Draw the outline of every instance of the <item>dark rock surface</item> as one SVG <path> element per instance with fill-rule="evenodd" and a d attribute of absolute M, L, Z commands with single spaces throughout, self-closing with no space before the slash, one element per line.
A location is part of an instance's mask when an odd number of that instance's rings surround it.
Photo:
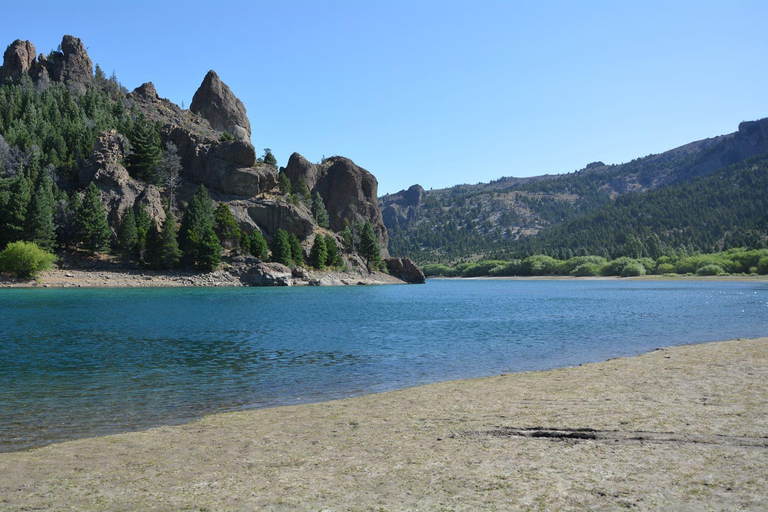
<path fill-rule="evenodd" d="M 385 226 L 390 227 L 404 224 L 415 219 L 417 216 L 426 192 L 420 185 L 416 184 L 395 194 L 389 194 L 384 196 L 380 199 L 379 203 L 382 208 L 382 216 Z"/>
<path fill-rule="evenodd" d="M 410 258 L 388 258 L 384 260 L 388 268 L 389 274 L 410 284 L 423 284 L 426 280 L 423 272 Z"/>
<path fill-rule="evenodd" d="M 202 83 L 194 95 L 189 109 L 194 113 L 199 114 L 209 122 L 213 129 L 230 133 L 237 139 L 250 144 L 251 129 L 244 105 L 232 92 L 228 86 L 219 78 L 215 71 L 211 70 L 206 75 Z"/>
<path fill-rule="evenodd" d="M 93 64 L 85 49 L 84 45 L 80 39 L 70 35 L 65 35 L 62 40 L 61 51 L 53 51 L 47 59 L 41 54 L 37 64 L 44 66 L 51 80 L 65 83 L 74 90 L 80 93 L 84 93 L 88 86 L 92 85 L 93 77 Z"/>
<path fill-rule="evenodd" d="M 294 185 L 301 179 L 305 181 L 309 190 L 312 191 L 316 186 L 319 176 L 319 170 L 317 165 L 310 162 L 298 153 L 294 152 L 289 158 L 287 165 L 280 170 L 284 172 Z"/>
<path fill-rule="evenodd" d="M 296 234 L 299 239 L 303 240 L 310 236 L 314 230 L 313 218 L 309 209 L 302 203 L 295 205 L 289 203 L 281 198 L 260 198 L 252 201 L 247 210 L 249 217 L 270 237 L 274 236 L 279 229 Z"/>
<path fill-rule="evenodd" d="M 25 73 L 29 73 L 35 64 L 36 60 L 36 50 L 33 44 L 29 41 L 23 41 L 18 39 L 9 45 L 4 53 L 2 66 L 0 68 L 0 84 L 7 79 L 15 80 L 21 77 Z"/>

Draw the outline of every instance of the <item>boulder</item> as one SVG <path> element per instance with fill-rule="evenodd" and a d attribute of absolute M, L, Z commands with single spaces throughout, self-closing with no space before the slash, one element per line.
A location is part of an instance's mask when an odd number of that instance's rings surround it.
<path fill-rule="evenodd" d="M 291 181 L 293 184 L 297 183 L 299 179 L 304 179 L 309 190 L 313 190 L 317 183 L 319 176 L 318 166 L 310 162 L 298 153 L 294 152 L 289 158 L 287 165 L 281 169 Z"/>
<path fill-rule="evenodd" d="M 22 41 L 17 39 L 9 45 L 4 53 L 2 66 L 0 68 L 0 84 L 7 79 L 17 80 L 25 73 L 29 73 L 35 64 L 36 52 L 34 45 L 29 41 Z"/>
<path fill-rule="evenodd" d="M 330 230 L 341 231 L 344 227 L 346 221 L 352 223 L 370 221 L 377 236 L 384 257 L 388 257 L 388 237 L 379 206 L 377 194 L 378 183 L 375 177 L 368 171 L 358 166 L 354 162 L 347 158 L 335 156 L 327 159 L 321 165 L 320 176 L 314 189 L 320 194 L 325 204 L 329 217 Z"/>
<path fill-rule="evenodd" d="M 194 95 L 190 106 L 190 110 L 208 120 L 213 129 L 230 133 L 238 140 L 250 144 L 251 129 L 244 105 L 232 92 L 228 86 L 219 78 L 215 71 L 211 70 L 206 75 L 202 83 Z"/>
<path fill-rule="evenodd" d="M 387 266 L 389 274 L 411 284 L 423 284 L 426 280 L 423 272 L 410 258 L 385 258 L 385 262 Z"/>
<path fill-rule="evenodd" d="M 242 283 L 251 286 L 290 286 L 292 283 L 292 272 L 290 268 L 280 263 L 272 263 L 262 262 L 256 258 L 244 256 L 238 256 L 231 259 L 230 263 L 229 272 L 233 275 L 239 278 Z"/>

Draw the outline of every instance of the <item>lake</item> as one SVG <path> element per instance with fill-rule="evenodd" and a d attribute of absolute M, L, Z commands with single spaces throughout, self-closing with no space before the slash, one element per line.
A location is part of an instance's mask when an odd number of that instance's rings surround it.
<path fill-rule="evenodd" d="M 638 354 L 662 346 L 768 335 L 768 282 L 576 280 L 431 280 L 425 285 L 316 288 L 0 289 L 0 451 L 12 451 L 65 440 L 186 422 L 210 413 L 335 399 L 440 381 L 519 371 L 548 369 Z"/>

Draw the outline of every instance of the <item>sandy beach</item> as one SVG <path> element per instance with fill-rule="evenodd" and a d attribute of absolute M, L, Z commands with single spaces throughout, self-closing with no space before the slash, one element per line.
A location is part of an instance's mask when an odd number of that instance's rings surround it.
<path fill-rule="evenodd" d="M 768 489 L 768 337 L 666 348 L 638 356 L 543 372 L 532 372 L 442 383 L 331 402 L 214 415 L 189 424 L 64 443 L 23 452 L 0 453 L 0 508 L 8 510 L 52 509 L 337 510 L 592 510 L 630 508 L 642 510 L 766 510 Z"/>

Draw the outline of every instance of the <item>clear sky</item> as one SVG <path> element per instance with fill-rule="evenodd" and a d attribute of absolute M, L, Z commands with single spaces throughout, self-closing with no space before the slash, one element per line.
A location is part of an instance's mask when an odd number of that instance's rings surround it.
<path fill-rule="evenodd" d="M 252 126 L 252 140 L 258 150 L 269 146 L 282 166 L 295 150 L 314 162 L 331 155 L 346 155 L 378 177 L 380 194 L 397 191 L 418 182 L 427 189 L 515 176 L 570 172 L 597 160 L 620 163 L 706 137 L 735 131 L 740 121 L 768 117 L 768 1 L 530 1 L 247 1 L 205 2 L 191 1 L 85 2 L 38 1 L 3 5 L 0 21 L 0 46 L 19 38 L 33 41 L 39 54 L 56 48 L 65 33 L 81 37 L 93 61 L 110 74 L 113 69 L 129 91 L 151 79 L 161 96 L 187 106 L 208 69 L 214 69 L 245 104 Z"/>

